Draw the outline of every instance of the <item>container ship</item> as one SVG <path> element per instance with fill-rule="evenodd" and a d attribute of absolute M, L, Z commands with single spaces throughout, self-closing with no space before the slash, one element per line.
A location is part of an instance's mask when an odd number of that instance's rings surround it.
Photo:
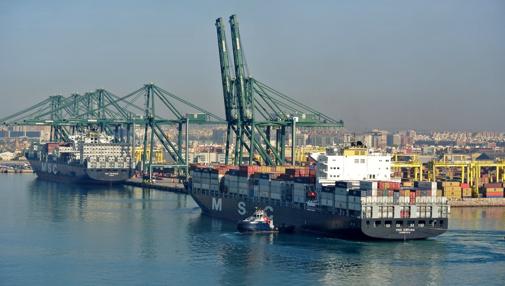
<path fill-rule="evenodd" d="M 25 155 L 33 170 L 39 178 L 49 180 L 67 182 L 104 184 L 118 183 L 127 180 L 131 175 L 131 167 L 132 163 L 129 144 L 123 143 L 116 143 L 111 136 L 95 131 L 88 131 L 81 134 L 70 136 L 68 142 L 50 142 L 42 144 L 38 143 L 32 145 Z"/>
<path fill-rule="evenodd" d="M 238 222 L 251 215 L 258 208 L 265 210 L 274 222 L 276 228 L 282 231 L 309 232 L 328 236 L 352 239 L 373 239 L 396 240 L 424 239 L 442 234 L 447 230 L 449 207 L 447 200 L 437 189 L 437 182 L 413 182 L 403 183 L 391 179 L 391 155 L 372 153 L 364 146 L 350 146 L 350 147 L 332 150 L 318 156 L 316 164 L 307 167 L 225 166 L 206 167 L 202 166 L 193 166 L 188 184 L 189 193 L 200 207 L 203 214 L 232 221 Z"/>

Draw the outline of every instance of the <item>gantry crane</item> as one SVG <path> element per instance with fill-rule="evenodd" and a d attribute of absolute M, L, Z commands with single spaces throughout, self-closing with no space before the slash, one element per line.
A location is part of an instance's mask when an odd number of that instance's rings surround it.
<path fill-rule="evenodd" d="M 158 143 L 169 156 L 172 161 L 164 165 L 187 170 L 188 164 L 188 124 L 223 124 L 225 120 L 151 83 L 146 85 L 123 97 L 119 97 L 105 90 L 101 89 L 81 95 L 73 94 L 68 97 L 59 96 L 52 96 L 26 109 L 1 119 L 0 124 L 11 126 L 49 126 L 51 130 L 50 141 L 67 141 L 69 135 L 79 132 L 86 128 L 98 129 L 114 136 L 115 140 L 132 144 L 132 148 L 136 146 L 135 135 L 136 126 L 143 129 L 141 171 L 150 178 L 154 164 L 153 156 L 157 153 L 153 149 Z M 176 125 L 176 143 L 166 132 L 166 128 Z M 186 107 L 188 111 L 196 111 L 198 116 L 192 113 L 185 113 L 180 107 Z M 183 146 L 183 136 L 185 132 L 186 138 L 186 147 Z M 186 154 L 182 153 L 185 148 Z"/>
<path fill-rule="evenodd" d="M 407 171 L 407 178 L 412 178 L 417 181 L 422 181 L 424 177 L 423 176 L 423 164 L 419 158 L 416 154 L 400 154 L 396 153 L 392 155 L 391 164 L 391 168 L 393 172 L 403 172 L 403 170 Z M 411 172 L 413 172 L 413 176 L 411 176 Z"/>
<path fill-rule="evenodd" d="M 226 115 L 227 129 L 225 162 L 229 163 L 232 135 L 232 130 L 235 139 L 234 146 L 234 164 L 252 163 L 256 153 L 266 165 L 281 165 L 286 163 L 286 141 L 287 133 L 291 132 L 291 164 L 295 162 L 296 127 L 308 128 L 319 127 L 341 128 L 344 122 L 335 120 L 317 111 L 310 107 L 287 96 L 260 82 L 249 75 L 243 50 L 240 34 L 238 19 L 236 15 L 232 15 L 229 20 L 231 32 L 233 63 L 233 76 L 230 66 L 229 51 L 226 38 L 225 25 L 223 18 L 216 19 L 216 25 L 223 93 Z M 248 163 L 244 159 L 244 150 L 249 153 Z M 271 139 L 273 134 L 275 138 L 275 145 Z"/>

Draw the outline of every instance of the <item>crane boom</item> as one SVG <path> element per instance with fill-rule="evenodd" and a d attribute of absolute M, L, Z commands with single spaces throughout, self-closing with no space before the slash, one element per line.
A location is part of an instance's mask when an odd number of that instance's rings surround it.
<path fill-rule="evenodd" d="M 240 113 L 242 121 L 247 121 L 252 120 L 252 113 L 251 102 L 250 97 L 247 92 L 246 87 L 247 74 L 246 73 L 244 56 L 241 42 L 238 19 L 236 15 L 232 15 L 229 20 L 231 28 L 231 32 L 233 53 L 234 64 L 235 74 L 235 85 L 239 106 Z"/>
<path fill-rule="evenodd" d="M 220 63 L 222 82 L 224 102 L 225 106 L 226 120 L 228 121 L 233 120 L 237 120 L 238 116 L 237 111 L 236 101 L 233 94 L 233 88 L 232 83 L 233 81 L 230 68 L 230 62 L 226 37 L 224 18 L 218 18 L 215 23 L 217 32 L 218 46 Z"/>

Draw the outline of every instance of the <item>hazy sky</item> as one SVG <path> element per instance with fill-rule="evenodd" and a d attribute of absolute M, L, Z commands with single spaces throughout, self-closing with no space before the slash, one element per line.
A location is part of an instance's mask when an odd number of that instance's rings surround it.
<path fill-rule="evenodd" d="M 240 21 L 241 34 L 249 68 L 255 78 L 344 122 L 352 131 L 376 128 L 396 129 L 505 130 L 505 1 L 462 1 L 152 1 L 30 1 L 2 0 L 0 6 L 0 118 L 56 94 L 66 95 L 104 88 L 118 95 L 124 95 L 151 81 L 170 91 L 218 114 L 224 114 L 214 20 L 237 13 Z"/>

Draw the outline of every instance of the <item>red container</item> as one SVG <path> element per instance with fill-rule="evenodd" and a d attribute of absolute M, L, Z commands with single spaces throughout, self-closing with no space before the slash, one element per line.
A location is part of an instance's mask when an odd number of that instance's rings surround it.
<path fill-rule="evenodd" d="M 485 186 L 483 187 L 488 188 L 501 188 L 503 186 L 502 183 L 488 183 L 483 185 Z"/>
<path fill-rule="evenodd" d="M 399 182 L 390 182 L 389 184 L 390 189 L 397 190 L 401 188 L 401 183 Z"/>
<path fill-rule="evenodd" d="M 461 186 L 462 189 L 467 188 L 469 188 L 469 184 L 467 183 L 462 183 Z"/>
<path fill-rule="evenodd" d="M 52 153 L 59 145 L 59 143 L 51 142 L 49 143 L 47 143 L 47 147 L 48 153 Z"/>
<path fill-rule="evenodd" d="M 308 168 L 287 168 L 285 172 L 286 174 L 298 177 L 303 176 L 308 176 L 310 175 L 309 170 Z M 315 176 L 315 173 L 314 174 Z"/>
<path fill-rule="evenodd" d="M 401 183 L 397 182 L 385 181 L 379 181 L 377 184 L 379 190 L 399 190 L 401 186 Z"/>
<path fill-rule="evenodd" d="M 485 196 L 488 197 L 502 197 L 504 196 L 504 192 L 502 191 L 497 191 L 493 192 L 486 192 Z"/>
<path fill-rule="evenodd" d="M 243 165 L 239 167 L 239 169 L 240 171 L 249 173 L 254 172 L 259 170 L 259 166 L 253 165 Z"/>

